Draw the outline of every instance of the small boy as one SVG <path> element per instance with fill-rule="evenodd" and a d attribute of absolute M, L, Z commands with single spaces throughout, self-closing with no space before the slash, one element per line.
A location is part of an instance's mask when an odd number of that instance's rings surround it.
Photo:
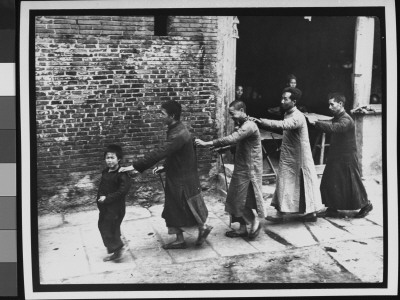
<path fill-rule="evenodd" d="M 122 253 L 124 244 L 121 239 L 121 235 L 120 226 L 125 214 L 125 197 L 129 190 L 131 182 L 127 173 L 118 171 L 120 167 L 119 163 L 122 158 L 122 148 L 117 145 L 109 145 L 104 152 L 104 158 L 108 168 L 103 169 L 97 196 L 97 204 L 99 211 L 98 227 L 104 244 L 107 249 L 108 254 L 102 261 L 107 261 L 119 259 Z"/>

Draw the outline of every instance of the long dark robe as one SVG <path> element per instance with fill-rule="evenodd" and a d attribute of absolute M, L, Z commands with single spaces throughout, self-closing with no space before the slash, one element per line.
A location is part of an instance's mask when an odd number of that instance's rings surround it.
<path fill-rule="evenodd" d="M 357 155 L 357 149 L 355 135 L 355 127 L 353 119 L 344 111 L 337 115 L 330 121 L 320 121 L 316 122 L 315 126 L 324 132 L 331 133 L 331 137 L 326 166 L 321 181 L 320 191 L 321 189 L 322 202 L 329 208 L 343 210 L 355 210 L 365 206 L 368 202 L 367 194 L 364 186 L 362 182 Z"/>
<path fill-rule="evenodd" d="M 166 222 L 167 227 L 189 227 L 197 225 L 201 225 L 207 220 L 208 212 L 201 194 L 201 188 L 198 173 L 196 153 L 193 142 L 193 138 L 183 123 L 179 122 L 169 126 L 167 133 L 167 139 L 163 146 L 145 155 L 144 158 L 133 163 L 135 169 L 141 172 L 155 165 L 156 163 L 165 158 L 164 166 L 166 171 L 165 200 L 164 209 L 162 215 Z"/>

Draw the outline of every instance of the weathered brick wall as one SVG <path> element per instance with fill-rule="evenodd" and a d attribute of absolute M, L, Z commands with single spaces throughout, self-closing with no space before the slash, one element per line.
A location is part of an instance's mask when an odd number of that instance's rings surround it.
<path fill-rule="evenodd" d="M 37 169 L 39 210 L 63 210 L 71 207 L 93 204 L 100 172 L 104 168 L 103 151 L 106 144 L 115 143 L 122 145 L 126 154 L 123 165 L 139 158 L 165 140 L 165 128 L 159 120 L 160 106 L 164 100 L 176 100 L 183 105 L 182 120 L 195 135 L 207 139 L 216 138 L 215 112 L 218 91 L 216 66 L 217 54 L 217 17 L 169 17 L 168 36 L 154 36 L 154 16 L 42 16 L 36 18 L 35 29 L 37 157 Z M 217 159 L 206 150 L 199 149 L 198 154 L 200 173 L 204 185 Z M 158 179 L 147 172 L 136 180 L 130 198 L 139 186 L 148 183 L 140 189 L 150 191 Z"/>

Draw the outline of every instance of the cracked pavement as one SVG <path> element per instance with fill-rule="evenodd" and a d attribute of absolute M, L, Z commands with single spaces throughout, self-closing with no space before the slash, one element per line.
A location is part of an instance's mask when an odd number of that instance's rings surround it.
<path fill-rule="evenodd" d="M 365 219 L 351 219 L 352 212 L 343 212 L 343 218 L 320 218 L 314 223 L 305 223 L 295 219 L 281 224 L 275 224 L 262 220 L 263 230 L 255 240 L 244 238 L 227 238 L 224 233 L 229 229 L 229 217 L 224 211 L 224 199 L 216 194 L 206 192 L 205 199 L 209 209 L 209 224 L 214 227 L 205 243 L 199 247 L 194 245 L 197 238 L 197 229 L 186 231 L 184 235 L 188 245 L 188 249 L 164 250 L 161 246 L 175 238 L 167 234 L 165 223 L 161 216 L 163 204 L 156 205 L 146 208 L 136 205 L 127 206 L 126 215 L 121 228 L 126 247 L 120 261 L 103 262 L 102 258 L 107 254 L 97 227 L 98 210 L 83 211 L 67 214 L 50 214 L 39 216 L 39 267 L 41 284 L 76 284 L 129 283 L 133 284 L 152 283 L 361 283 L 374 283 L 383 281 L 383 234 L 382 185 L 372 178 L 367 178 L 364 183 L 374 209 Z M 271 196 L 275 188 L 274 184 L 263 185 L 265 196 Z M 274 209 L 268 205 L 268 214 L 274 214 Z"/>

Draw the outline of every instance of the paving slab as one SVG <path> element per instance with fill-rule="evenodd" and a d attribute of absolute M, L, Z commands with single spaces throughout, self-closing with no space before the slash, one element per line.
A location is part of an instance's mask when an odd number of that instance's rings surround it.
<path fill-rule="evenodd" d="M 130 249 L 135 250 L 142 250 L 149 249 L 153 248 L 153 249 L 158 247 L 162 244 L 159 237 L 153 227 L 151 222 L 149 217 L 149 219 L 145 219 L 132 221 L 123 221 L 121 228 L 121 230 L 126 240 L 129 245 Z"/>
<path fill-rule="evenodd" d="M 375 214 L 371 214 L 366 217 L 366 219 L 367 219 L 376 224 L 383 227 L 384 223 L 383 213 L 377 213 Z"/>
<path fill-rule="evenodd" d="M 43 215 L 38 217 L 38 228 L 39 230 L 43 230 L 57 227 L 62 226 L 64 222 L 63 217 L 61 214 L 46 214 L 48 215 Z"/>
<path fill-rule="evenodd" d="M 219 199 L 213 202 L 212 205 L 206 203 L 208 210 L 213 212 L 216 214 L 225 213 L 225 205 L 226 199 L 224 198 L 220 199 Z"/>
<path fill-rule="evenodd" d="M 254 240 L 248 240 L 249 244 L 251 245 L 260 252 L 275 252 L 284 251 L 287 247 L 286 245 L 276 240 L 270 236 L 266 234 L 264 227 L 266 225 L 262 221 L 263 227 L 258 237 Z"/>
<path fill-rule="evenodd" d="M 163 244 L 166 244 L 175 240 L 175 235 L 168 234 L 168 230 L 163 219 L 155 218 L 150 218 L 149 223 L 152 227 L 156 233 L 152 249 L 161 249 L 161 252 L 167 253 L 172 258 L 173 262 L 180 263 L 185 263 L 189 261 L 193 261 L 212 258 L 219 256 L 206 241 L 202 246 L 194 246 L 198 236 L 198 227 L 189 228 L 185 228 L 184 236 L 188 249 L 178 249 L 164 250 L 162 247 Z M 135 250 L 134 254 L 135 256 L 139 249 L 133 248 Z M 158 258 L 156 258 L 155 261 L 156 263 Z"/>
<path fill-rule="evenodd" d="M 166 226 L 165 221 L 163 218 L 157 217 L 152 217 L 148 219 L 147 218 L 145 222 L 149 222 L 157 236 L 157 239 L 160 241 L 161 245 L 172 241 L 175 240 L 176 236 L 168 234 L 168 229 Z M 184 232 L 184 236 L 188 235 Z"/>
<path fill-rule="evenodd" d="M 151 214 L 149 210 L 143 207 L 136 205 L 128 205 L 130 206 L 126 206 L 126 213 L 124 219 L 124 221 L 135 220 L 151 217 Z"/>
<path fill-rule="evenodd" d="M 208 218 L 209 220 L 214 219 L 219 218 L 213 211 L 209 211 L 208 214 Z M 211 221 L 207 221 L 209 222 Z"/>
<path fill-rule="evenodd" d="M 205 284 L 218 283 L 229 283 L 230 275 L 229 261 L 225 258 L 218 258 L 207 260 L 207 264 L 202 261 L 198 261 L 188 262 L 184 264 L 165 264 L 141 266 L 127 270 L 121 270 L 113 272 L 108 272 L 71 278 L 63 282 L 67 284 L 95 282 L 99 284 L 112 283 L 122 283 L 139 284 L 158 283 L 162 284 L 169 283 L 179 284 L 192 283 L 200 283 Z M 143 289 L 143 286 L 138 286 L 138 289 Z"/>
<path fill-rule="evenodd" d="M 237 259 L 238 263 L 231 268 L 233 279 L 230 281 L 244 283 L 331 283 L 360 282 L 360 280 L 338 264 L 326 252 L 316 245 L 299 249 L 289 249 L 286 251 L 278 253 L 266 253 L 249 255 L 247 259 L 241 257 Z"/>
<path fill-rule="evenodd" d="M 230 238 L 225 236 L 225 232 L 231 230 L 226 224 L 220 220 L 214 223 L 214 229 L 210 234 L 207 239 L 207 243 L 221 256 L 233 256 L 237 255 L 255 253 L 260 251 L 250 244 L 243 238 Z"/>
<path fill-rule="evenodd" d="M 371 222 L 367 219 L 363 218 L 359 219 L 347 218 L 349 219 L 329 218 L 329 221 L 343 228 L 347 231 L 352 235 L 360 238 L 377 237 L 383 237 L 383 227 L 382 227 Z"/>
<path fill-rule="evenodd" d="M 118 261 L 112 261 L 104 262 L 103 259 L 107 254 L 106 248 L 103 244 L 99 231 L 92 228 L 82 228 L 80 232 L 89 265 L 89 273 L 98 273 L 117 270 L 135 266 L 134 259 L 129 250 L 129 244 L 125 247 L 121 257 Z"/>
<path fill-rule="evenodd" d="M 185 249 L 163 250 L 168 252 L 172 258 L 175 263 L 185 263 L 194 261 L 205 260 L 218 257 L 218 253 L 210 246 L 208 242 L 206 242 L 200 246 L 194 246 L 195 241 L 191 241 L 191 243 L 187 243 L 189 248 Z"/>
<path fill-rule="evenodd" d="M 336 240 L 346 240 L 352 238 L 352 234 L 351 234 L 343 228 L 339 228 L 330 222 L 323 218 L 319 218 L 317 222 L 313 222 L 305 223 L 305 225 L 311 232 L 318 241 L 318 242 L 322 242 Z"/>
<path fill-rule="evenodd" d="M 276 224 L 268 222 L 266 226 L 266 229 L 272 232 L 295 247 L 302 247 L 317 244 L 317 241 L 313 237 L 310 232 L 307 228 L 302 222 L 293 221 L 291 222 Z"/>
<path fill-rule="evenodd" d="M 384 222 L 384 218 L 383 213 L 382 204 L 376 205 L 378 204 L 375 204 L 373 210 L 364 218 L 366 219 L 373 222 L 378 225 L 383 226 Z"/>
<path fill-rule="evenodd" d="M 132 277 L 132 273 L 131 269 L 123 269 L 125 270 L 110 271 L 99 273 L 82 275 L 63 279 L 62 283 L 65 284 L 97 284 L 95 285 L 108 284 L 133 283 Z M 49 284 L 55 284 L 59 282 L 49 282 Z M 122 273 L 125 276 L 121 276 Z"/>
<path fill-rule="evenodd" d="M 54 248 L 60 249 L 60 247 L 67 246 L 73 244 L 77 245 L 81 245 L 81 239 L 78 227 L 68 227 L 64 226 L 50 229 L 43 230 L 39 230 L 38 240 L 39 246 L 39 250 L 43 252 L 54 250 Z"/>
<path fill-rule="evenodd" d="M 162 218 L 161 215 L 164 208 L 164 205 L 154 205 L 150 207 L 149 206 L 148 210 L 151 214 L 151 216 L 155 217 Z"/>
<path fill-rule="evenodd" d="M 97 224 L 99 216 L 99 211 L 97 210 L 92 210 L 90 211 L 84 211 L 80 212 L 70 213 L 64 215 L 64 222 L 68 225 L 75 226 L 87 224 L 95 224 L 97 227 Z"/>
<path fill-rule="evenodd" d="M 83 247 L 81 237 L 79 232 L 79 228 L 69 227 L 66 235 L 64 227 L 63 230 L 53 230 L 45 232 L 39 232 L 39 267 L 41 283 L 45 283 L 56 280 L 57 281 L 62 282 L 63 278 L 66 278 L 90 273 L 88 258 Z"/>
<path fill-rule="evenodd" d="M 160 247 L 143 250 L 136 250 L 132 249 L 131 252 L 135 259 L 135 262 L 139 269 L 140 270 L 145 270 L 148 268 L 153 267 L 155 268 L 161 266 L 159 265 L 172 264 L 173 260 L 169 253 L 161 247 L 161 243 L 159 246 Z"/>
<path fill-rule="evenodd" d="M 325 245 L 325 246 L 329 246 L 338 252 L 328 252 L 330 256 L 331 256 L 350 272 L 359 278 L 363 282 L 382 282 L 383 278 L 383 238 L 367 239 L 358 239 L 360 238 L 354 240 Z"/>
<path fill-rule="evenodd" d="M 207 240 L 201 247 L 194 247 L 198 232 L 195 227 L 185 231 L 184 235 L 189 247 L 181 250 L 163 250 L 162 245 L 175 239 L 175 235 L 169 235 L 162 215 L 163 203 L 146 208 L 135 205 L 128 205 L 126 215 L 121 228 L 126 248 L 121 260 L 117 262 L 102 262 L 106 251 L 97 227 L 98 213 L 97 209 L 62 215 L 57 214 L 39 216 L 39 256 L 41 284 L 82 284 L 86 283 L 97 284 L 128 283 L 132 284 L 149 283 L 211 283 L 328 283 L 381 282 L 383 277 L 383 240 L 382 187 L 375 181 L 365 181 L 366 188 L 374 209 L 365 219 L 346 219 L 320 218 L 314 223 L 305 223 L 297 221 L 280 224 L 276 224 L 263 220 L 265 227 L 256 240 L 252 241 L 245 238 L 227 238 L 224 233 L 229 230 L 229 215 L 224 211 L 225 199 L 211 194 L 205 197 L 209 212 L 209 224 L 214 227 Z M 272 197 L 264 199 L 268 215 L 275 214 L 275 209 L 270 204 Z M 263 189 L 264 194 L 273 193 L 276 185 L 272 184 Z M 231 226 L 236 229 L 239 225 L 235 223 Z"/>

